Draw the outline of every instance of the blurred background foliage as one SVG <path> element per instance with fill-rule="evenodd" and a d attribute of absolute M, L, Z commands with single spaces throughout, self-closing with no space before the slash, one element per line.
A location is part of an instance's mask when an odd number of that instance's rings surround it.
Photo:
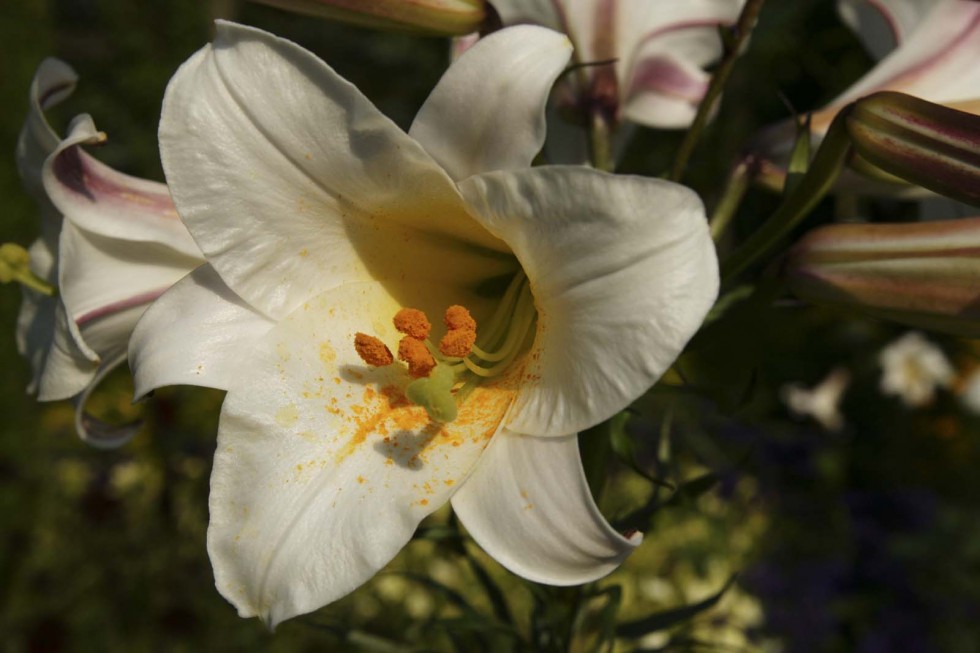
<path fill-rule="evenodd" d="M 0 287 L 0 383 L 0 640 L 4 651 L 424 651 L 570 650 L 859 652 L 980 651 L 980 500 L 978 422 L 947 392 L 928 408 L 913 411 L 879 392 L 878 350 L 903 332 L 892 325 L 797 304 L 744 302 L 704 329 L 678 367 L 687 384 L 661 384 L 628 415 L 589 434 L 583 445 L 604 511 L 618 526 L 644 530 L 646 541 L 621 570 L 592 587 L 562 590 L 533 586 L 506 573 L 465 539 L 447 511 L 437 512 L 386 571 L 342 601 L 284 624 L 272 635 L 256 620 L 241 620 L 216 592 L 205 548 L 208 485 L 221 393 L 180 388 L 161 391 L 146 405 L 131 407 L 125 374 L 111 378 L 91 403 L 95 413 L 118 420 L 143 415 L 145 429 L 130 445 L 108 452 L 87 448 L 75 437 L 68 403 L 38 405 L 24 393 L 29 371 L 15 352 L 13 333 L 20 297 L 15 287 Z M 447 62 L 445 41 L 371 32 L 230 1 L 135 3 L 118 0 L 20 0 L 0 7 L 2 118 L 0 122 L 0 191 L 5 202 L 2 240 L 28 244 L 37 234 L 35 208 L 21 188 L 12 159 L 34 69 L 45 56 L 59 56 L 81 75 L 77 93 L 50 117 L 58 130 L 76 113 L 89 112 L 110 140 L 95 156 L 127 173 L 163 180 L 154 137 L 164 87 L 178 65 L 209 39 L 210 18 L 223 15 L 270 30 L 312 49 L 406 128 Z M 685 179 L 712 204 L 739 150 L 759 126 L 824 103 L 861 74 L 871 62 L 851 33 L 840 24 L 829 0 L 770 2 Z M 789 414 L 779 400 L 780 388 L 793 381 L 813 386 L 837 366 L 853 375 L 843 405 L 845 428 L 835 434 Z M 669 165 L 681 135 L 640 129 L 626 151 L 621 171 L 658 175 Z M 908 219 L 916 214 L 912 203 L 866 201 L 824 202 L 807 222 L 808 228 L 850 210 L 869 218 Z M 778 198 L 751 191 L 737 217 L 732 237 L 748 233 L 772 211 Z M 968 342 L 935 338 L 962 372 L 976 366 L 977 350 Z M 614 447 L 608 459 L 594 443 L 611 436 Z"/>

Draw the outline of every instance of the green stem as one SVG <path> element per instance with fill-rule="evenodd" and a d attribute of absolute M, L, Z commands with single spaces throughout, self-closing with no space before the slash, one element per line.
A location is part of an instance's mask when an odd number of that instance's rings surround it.
<path fill-rule="evenodd" d="M 612 155 L 611 140 L 612 127 L 601 111 L 592 111 L 589 129 L 591 157 L 593 167 L 601 171 L 612 172 L 615 167 Z"/>
<path fill-rule="evenodd" d="M 765 0 L 747 0 L 732 32 L 732 40 L 726 44 L 726 50 L 722 60 L 714 73 L 691 126 L 685 135 L 668 178 L 673 181 L 679 181 L 682 177 L 699 138 L 717 100 L 720 96 L 731 75 L 736 61 L 744 43 L 750 34 Z"/>
<path fill-rule="evenodd" d="M 722 265 L 721 273 L 723 282 L 729 281 L 778 245 L 808 214 L 833 186 L 851 150 L 851 144 L 846 129 L 846 119 L 850 112 L 850 106 L 838 113 L 831 125 L 807 172 L 767 222 L 727 260 Z"/>

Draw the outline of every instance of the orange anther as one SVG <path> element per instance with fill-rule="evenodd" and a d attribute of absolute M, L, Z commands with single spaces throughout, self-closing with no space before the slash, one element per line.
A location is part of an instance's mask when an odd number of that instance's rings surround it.
<path fill-rule="evenodd" d="M 444 323 L 449 330 L 456 330 L 460 329 L 475 332 L 477 325 L 475 320 L 470 313 L 465 307 L 458 305 L 453 305 L 446 309 L 444 317 Z"/>
<path fill-rule="evenodd" d="M 436 361 L 423 342 L 410 336 L 406 336 L 400 341 L 398 351 L 398 359 L 408 363 L 410 376 L 417 378 L 427 377 L 436 365 Z"/>
<path fill-rule="evenodd" d="M 362 360 L 369 365 L 379 367 L 389 365 L 395 361 L 390 350 L 382 341 L 375 337 L 362 333 L 358 332 L 355 336 L 354 346 L 356 351 Z"/>
<path fill-rule="evenodd" d="M 403 308 L 396 313 L 393 320 L 394 326 L 398 331 L 418 340 L 424 340 L 428 337 L 431 330 L 431 325 L 424 312 L 420 310 L 411 308 Z"/>
<path fill-rule="evenodd" d="M 445 356 L 462 358 L 468 355 L 471 351 L 476 339 L 476 334 L 475 330 L 458 329 L 452 329 L 446 333 L 439 343 L 439 350 Z"/>

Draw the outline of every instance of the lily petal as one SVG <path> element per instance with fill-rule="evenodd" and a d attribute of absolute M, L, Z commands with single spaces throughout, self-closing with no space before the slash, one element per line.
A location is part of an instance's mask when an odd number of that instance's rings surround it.
<path fill-rule="evenodd" d="M 655 3 L 644 0 L 620 0 L 617 6 L 616 24 L 619 36 L 618 51 L 622 59 L 617 65 L 624 72 L 652 54 L 669 54 L 698 66 L 709 65 L 720 57 L 722 50 L 718 27 L 735 23 L 744 4 L 744 0 L 661 0 Z"/>
<path fill-rule="evenodd" d="M 18 353 L 28 361 L 33 375 L 27 389 L 28 394 L 36 393 L 44 367 L 48 349 L 54 338 L 55 317 L 59 301 L 57 297 L 44 295 L 25 287 L 22 290 L 22 303 L 17 317 L 16 338 Z M 36 240 L 29 249 L 31 270 L 40 277 L 50 282 L 55 282 L 56 273 L 54 265 L 54 256 L 44 237 Z"/>
<path fill-rule="evenodd" d="M 623 111 L 627 119 L 642 124 L 652 124 L 664 128 L 683 128 L 689 125 L 694 118 L 701 100 L 707 89 L 710 78 L 701 68 L 687 61 L 666 54 L 659 56 L 652 56 L 641 60 L 633 70 L 633 75 L 627 88 Z"/>
<path fill-rule="evenodd" d="M 61 217 L 48 199 L 43 187 L 41 170 L 45 161 L 62 140 L 47 121 L 44 111 L 66 99 L 74 90 L 78 79 L 73 69 L 59 59 L 47 58 L 39 66 L 31 82 L 29 111 L 19 136 L 16 149 L 16 161 L 18 170 L 25 188 L 40 206 L 41 214 L 42 238 L 52 251 L 56 248 Z M 46 280 L 53 281 L 53 277 L 42 275 Z"/>
<path fill-rule="evenodd" d="M 538 313 L 537 333 L 524 377 L 531 380 L 521 390 L 506 426 L 512 431 L 534 435 L 565 436 L 607 419 L 646 391 L 672 363 L 699 326 L 717 296 L 718 282 L 717 260 L 700 200 L 694 192 L 677 184 L 646 178 L 606 174 L 575 167 L 550 167 L 513 173 L 497 172 L 472 177 L 459 184 L 480 222 L 511 245 L 529 278 Z"/>
<path fill-rule="evenodd" d="M 129 336 L 139 316 L 147 305 L 199 264 L 199 260 L 175 252 L 164 246 L 153 243 L 136 243 L 114 239 L 82 230 L 70 221 L 66 221 L 62 230 L 60 250 L 59 288 L 61 297 L 73 324 L 78 326 L 81 349 L 104 357 L 111 346 L 125 351 Z M 126 314 L 128 318 L 120 322 L 117 317 Z"/>
<path fill-rule="evenodd" d="M 889 52 L 905 41 L 924 19 L 927 14 L 935 8 L 938 0 L 838 0 L 837 9 L 841 18 L 851 29 L 855 31 L 868 51 L 877 59 L 881 59 Z"/>
<path fill-rule="evenodd" d="M 377 283 L 343 285 L 309 300 L 273 328 L 254 349 L 247 368 L 242 369 L 223 406 L 211 485 L 208 545 L 219 591 L 238 608 L 240 616 L 262 616 L 270 625 L 317 608 L 352 591 L 387 563 L 410 538 L 419 521 L 444 503 L 467 475 L 498 427 L 515 391 L 505 385 L 478 387 L 462 406 L 456 420 L 448 425 L 431 424 L 424 409 L 409 404 L 401 392 L 409 378 L 400 364 L 368 369 L 353 350 L 354 334 L 365 329 L 388 343 L 399 340 L 389 317 L 400 307 Z"/>
<path fill-rule="evenodd" d="M 504 25 L 514 25 L 527 23 L 534 24 L 569 33 L 566 12 L 563 3 L 552 0 L 490 0 L 490 4 L 496 9 Z M 590 6 L 594 4 L 594 0 L 583 0 L 577 4 Z"/>
<path fill-rule="evenodd" d="M 556 585 L 572 585 L 593 581 L 613 571 L 641 542 L 643 536 L 637 532 L 626 538 L 611 528 L 594 503 L 582 468 L 576 436 L 541 438 L 516 434 L 504 428 L 491 442 L 476 469 L 452 498 L 453 509 L 476 542 L 489 554 L 509 570 L 532 581 Z"/>
<path fill-rule="evenodd" d="M 41 235 L 29 248 L 31 272 L 51 284 L 56 284 L 55 253 L 57 249 L 62 216 L 49 200 L 43 188 L 42 170 L 45 160 L 57 147 L 61 140 L 46 119 L 44 111 L 72 94 L 78 78 L 70 66 L 55 58 L 47 58 L 40 64 L 32 80 L 29 97 L 29 110 L 18 139 L 16 150 L 16 165 L 24 187 L 37 203 L 40 215 Z M 16 336 L 18 352 L 28 360 L 33 377 L 28 385 L 29 394 L 37 391 L 44 368 L 48 350 L 54 338 L 54 321 L 58 299 L 24 288 L 17 323 Z"/>
<path fill-rule="evenodd" d="M 901 46 L 823 109 L 813 114 L 811 125 L 815 133 L 822 134 L 838 111 L 845 105 L 859 98 L 880 90 L 896 90 L 937 103 L 952 106 L 980 99 L 980 66 L 975 65 L 980 58 L 980 6 L 977 2 L 961 0 L 947 0 L 935 4 Z"/>
<path fill-rule="evenodd" d="M 72 120 L 68 135 L 54 150 L 43 166 L 42 177 L 45 191 L 50 200 L 65 217 L 87 232 L 133 243 L 157 243 L 185 257 L 201 261 L 200 252 L 175 210 L 166 185 L 120 173 L 93 158 L 78 146 L 85 144 L 101 144 L 107 136 L 97 130 L 90 116 L 83 114 Z"/>
<path fill-rule="evenodd" d="M 255 342 L 270 330 L 275 323 L 246 304 L 227 287 L 210 265 L 204 264 L 185 277 L 153 303 L 137 325 L 130 339 L 130 359 L 134 378 L 136 399 L 161 386 L 185 384 L 228 390 L 236 379 L 240 368 L 247 360 L 241 352 L 251 351 Z"/>
<path fill-rule="evenodd" d="M 53 308 L 53 332 L 43 357 L 43 366 L 36 383 L 39 401 L 52 401 L 70 398 L 83 391 L 90 382 L 99 365 L 99 356 L 86 347 L 73 322 L 69 320 L 63 303 L 55 300 Z"/>
<path fill-rule="evenodd" d="M 483 172 L 529 167 L 544 142 L 546 131 L 544 110 L 552 85 L 567 63 L 572 51 L 571 42 L 563 35 L 537 26 L 522 26 L 494 33 L 480 40 L 449 68 L 418 113 L 409 132 L 456 181 Z"/>
<path fill-rule="evenodd" d="M 81 392 L 87 387 L 103 362 L 125 353 L 130 334 L 146 306 L 188 272 L 197 262 L 160 245 L 125 242 L 86 232 L 66 219 L 60 234 L 59 294 L 53 325 L 54 334 L 39 380 L 39 399 L 43 401 L 65 399 Z M 45 344 L 38 342 L 39 349 Z"/>
<path fill-rule="evenodd" d="M 227 285 L 255 308 L 277 320 L 323 290 L 348 282 L 404 275 L 421 261 L 417 249 L 400 246 L 405 230 L 435 239 L 467 242 L 474 256 L 507 251 L 502 244 L 465 217 L 465 208 L 452 181 L 423 148 L 378 111 L 361 93 L 308 51 L 260 30 L 218 21 L 215 43 L 194 55 L 174 76 L 165 95 L 160 128 L 161 155 L 170 188 L 181 216 L 209 260 Z M 459 271 L 483 269 L 471 259 Z"/>
<path fill-rule="evenodd" d="M 109 424 L 87 413 L 85 409 L 90 396 L 105 377 L 113 370 L 126 361 L 126 353 L 124 351 L 114 358 L 102 364 L 83 392 L 74 399 L 75 407 L 75 423 L 76 431 L 81 439 L 88 444 L 97 448 L 106 449 L 118 448 L 128 442 L 138 433 L 142 426 L 142 420 L 137 420 L 121 425 L 115 425 Z"/>

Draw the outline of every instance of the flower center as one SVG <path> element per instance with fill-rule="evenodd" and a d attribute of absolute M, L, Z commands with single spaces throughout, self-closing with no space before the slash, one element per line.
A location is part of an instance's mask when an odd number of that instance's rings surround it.
<path fill-rule="evenodd" d="M 445 424 L 456 419 L 458 407 L 481 382 L 501 375 L 532 342 L 537 314 L 526 275 L 521 271 L 513 278 L 490 319 L 478 330 L 476 321 L 465 307 L 458 305 L 449 306 L 444 315 L 445 334 L 435 347 L 430 339 L 431 325 L 426 315 L 418 309 L 403 308 L 393 317 L 394 326 L 403 336 L 398 346 L 398 360 L 406 364 L 408 373 L 414 380 L 406 387 L 406 395 L 410 401 L 425 408 L 431 419 Z M 387 366 L 395 363 L 391 351 L 379 338 L 358 332 L 354 341 L 355 350 L 364 362 L 372 366 Z"/>

